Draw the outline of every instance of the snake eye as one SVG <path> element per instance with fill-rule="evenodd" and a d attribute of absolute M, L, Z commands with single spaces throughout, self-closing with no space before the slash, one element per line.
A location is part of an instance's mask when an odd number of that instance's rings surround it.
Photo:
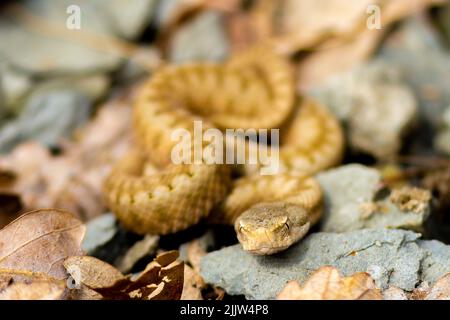
<path fill-rule="evenodd" d="M 289 224 L 286 222 L 284 225 L 286 226 L 288 230 L 290 229 Z"/>

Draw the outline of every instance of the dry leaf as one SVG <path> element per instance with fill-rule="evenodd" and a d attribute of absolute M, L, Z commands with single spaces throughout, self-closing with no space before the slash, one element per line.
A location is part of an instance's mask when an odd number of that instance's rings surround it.
<path fill-rule="evenodd" d="M 177 261 L 178 255 L 178 251 L 170 251 L 156 257 L 155 260 L 148 264 L 144 271 L 135 276 L 125 276 L 114 267 L 96 258 L 84 256 L 78 257 L 70 257 L 63 263 L 67 270 L 78 283 L 102 295 L 104 299 L 126 299 L 149 300 L 176 300 L 180 299 L 183 287 L 184 269 L 184 265 L 181 261 Z"/>
<path fill-rule="evenodd" d="M 308 56 L 299 63 L 297 79 L 300 91 L 306 91 L 315 86 L 320 84 L 331 75 L 340 73 L 350 69 L 354 66 L 366 60 L 373 52 L 376 48 L 380 39 L 381 39 L 385 32 L 381 30 L 368 30 L 362 33 L 353 41 L 345 41 L 337 39 L 331 39 L 316 49 L 314 53 Z"/>
<path fill-rule="evenodd" d="M 212 287 L 206 284 L 200 274 L 200 264 L 202 257 L 207 254 L 199 239 L 195 239 L 186 244 L 185 254 L 186 254 L 185 260 L 189 263 L 185 266 L 184 281 L 183 294 L 181 298 L 183 300 L 222 300 L 226 292 L 221 288 L 213 286 Z"/>
<path fill-rule="evenodd" d="M 0 300 L 50 300 L 63 299 L 65 292 L 65 281 L 61 280 L 58 280 L 41 273 L 36 273 L 23 271 L 0 269 Z"/>
<path fill-rule="evenodd" d="M 419 289 L 414 290 L 412 294 L 412 299 L 419 300 L 450 300 L 450 273 L 448 273 L 436 281 L 436 282 L 431 288 Z"/>
<path fill-rule="evenodd" d="M 312 53 L 301 61 L 299 67 L 299 88 L 304 91 L 322 83 L 330 76 L 348 70 L 352 67 L 366 60 L 374 51 L 391 24 L 430 6 L 445 3 L 445 0 L 413 0 L 385 1 L 351 0 L 347 1 L 335 0 L 284 0 L 275 5 L 271 4 L 261 5 L 255 8 L 257 14 L 253 15 L 266 22 L 253 23 L 258 26 L 272 24 L 272 30 L 263 32 L 266 37 L 258 40 L 268 41 L 274 44 L 278 51 L 285 54 L 290 54 L 303 50 L 307 50 Z M 380 29 L 367 27 L 369 23 L 375 18 L 375 9 L 379 9 Z M 266 0 L 262 3 L 271 3 L 271 0 Z M 266 38 L 269 33 L 271 39 Z"/>
<path fill-rule="evenodd" d="M 124 275 L 113 266 L 94 257 L 86 256 L 73 256 L 68 258 L 64 262 L 64 266 L 69 274 L 75 279 L 75 282 L 82 283 L 92 289 L 100 289 L 106 287 L 113 287 L 117 282 L 129 280 Z"/>
<path fill-rule="evenodd" d="M 60 156 L 52 156 L 44 146 L 32 142 L 24 143 L 16 147 L 10 154 L 0 157 L 0 172 L 10 172 L 16 176 L 15 181 L 2 189 L 9 192 L 19 194 L 24 205 L 28 209 L 55 207 L 68 210 L 84 221 L 104 213 L 104 206 L 102 202 L 102 185 L 104 177 L 108 174 L 113 164 L 127 151 L 131 137 L 130 123 L 131 111 L 129 107 L 132 96 L 111 101 L 100 108 L 99 112 L 93 120 L 84 127 L 79 129 L 76 141 L 70 143 L 66 142 Z"/>
<path fill-rule="evenodd" d="M 336 268 L 329 266 L 323 266 L 311 274 L 302 287 L 297 281 L 290 281 L 276 298 L 280 300 L 381 300 L 382 296 L 380 290 L 376 287 L 372 278 L 366 273 L 356 273 L 348 277 L 342 277 Z"/>
<path fill-rule="evenodd" d="M 193 268 L 195 272 L 199 273 L 200 271 L 200 264 L 202 257 L 206 255 L 206 252 L 198 239 L 195 239 L 187 244 L 186 249 L 186 253 L 187 257 L 186 258 Z"/>
<path fill-rule="evenodd" d="M 182 295 L 180 300 L 203 300 L 202 290 L 206 285 L 203 279 L 199 274 L 199 273 L 187 265 L 185 265 L 184 272 L 184 282 Z"/>
<path fill-rule="evenodd" d="M 72 214 L 65 211 L 54 209 L 42 209 L 25 213 L 2 229 L 0 231 L 0 268 L 16 270 L 24 270 L 44 273 L 61 280 L 67 276 L 63 266 L 63 261 L 69 256 L 82 254 L 81 248 L 81 244 L 85 231 L 85 226 L 77 219 Z"/>
<path fill-rule="evenodd" d="M 408 300 L 408 295 L 401 289 L 397 287 L 392 286 L 382 292 L 384 301 L 385 300 Z"/>
<path fill-rule="evenodd" d="M 373 29 L 372 31 L 386 30 L 390 24 L 432 5 L 445 3 L 445 0 L 401 0 L 395 1 L 373 0 L 351 0 L 347 1 L 337 0 L 285 0 L 280 2 L 279 8 L 272 9 L 272 14 L 267 16 L 267 19 L 274 19 L 273 37 L 275 35 L 275 42 L 282 52 L 293 52 L 320 44 L 331 39 L 346 40 L 356 39 L 361 34 L 370 31 L 367 25 L 375 15 L 375 9 L 379 9 L 379 14 L 381 29 Z"/>
<path fill-rule="evenodd" d="M 431 289 L 425 297 L 425 300 L 450 300 L 450 274 L 447 274 L 439 279 Z"/>
<path fill-rule="evenodd" d="M 367 19 L 366 10 L 370 4 L 376 4 L 377 1 L 365 0 L 351 0 L 347 1 L 335 0 L 306 0 L 302 1 L 288 0 L 282 1 L 278 12 L 282 12 L 275 19 L 276 24 L 275 29 L 276 35 L 281 35 L 280 42 L 284 42 L 283 45 L 290 47 L 289 51 L 305 48 L 305 44 L 308 45 L 315 39 L 316 41 L 329 34 L 329 38 L 332 36 L 340 36 L 353 33 L 360 27 L 362 19 Z"/>

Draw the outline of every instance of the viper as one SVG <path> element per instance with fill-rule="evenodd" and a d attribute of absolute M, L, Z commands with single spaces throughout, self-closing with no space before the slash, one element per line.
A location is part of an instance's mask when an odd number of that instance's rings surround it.
<path fill-rule="evenodd" d="M 167 234 L 179 231 L 194 225 L 205 218 L 213 222 L 233 224 L 239 241 L 244 249 L 255 254 L 272 254 L 285 249 L 302 238 L 320 218 L 322 210 L 322 191 L 313 174 L 340 163 L 343 154 L 344 140 L 341 126 L 328 110 L 313 99 L 297 96 L 292 66 L 286 58 L 278 55 L 268 46 L 258 46 L 236 54 L 223 63 L 194 63 L 179 65 L 168 65 L 155 72 L 141 88 L 134 103 L 133 114 L 133 127 L 137 143 L 134 149 L 116 164 L 104 183 L 104 193 L 107 204 L 126 228 L 136 233 Z M 172 133 L 178 128 L 194 135 L 194 121 L 202 121 L 202 130 L 215 129 L 223 132 L 227 129 L 280 129 L 280 144 L 277 150 L 277 171 L 270 175 L 261 175 L 262 160 L 255 165 L 220 164 L 208 162 L 208 152 L 203 152 L 204 157 L 200 163 L 173 164 L 172 151 L 177 142 L 173 140 Z M 200 147 L 193 142 L 185 146 L 188 151 L 198 147 L 206 150 L 208 143 L 202 140 Z M 238 140 L 249 150 L 251 146 L 263 142 L 245 139 Z M 225 148 L 219 152 L 230 152 Z"/>

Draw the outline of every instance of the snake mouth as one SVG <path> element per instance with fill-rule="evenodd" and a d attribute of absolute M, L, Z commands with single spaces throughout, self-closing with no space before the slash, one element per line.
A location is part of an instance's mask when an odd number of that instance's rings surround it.
<path fill-rule="evenodd" d="M 264 246 L 253 248 L 245 248 L 245 246 L 242 248 L 246 251 L 256 255 L 271 255 L 287 249 L 290 245 L 284 245 L 282 246 Z"/>

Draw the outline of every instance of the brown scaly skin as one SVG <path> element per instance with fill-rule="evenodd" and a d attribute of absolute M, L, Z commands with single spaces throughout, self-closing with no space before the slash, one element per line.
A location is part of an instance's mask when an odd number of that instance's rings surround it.
<path fill-rule="evenodd" d="M 107 203 L 126 228 L 138 233 L 168 234 L 185 229 L 211 214 L 211 220 L 227 223 L 234 223 L 238 238 L 244 249 L 256 254 L 271 254 L 285 249 L 303 237 L 312 225 L 320 219 L 322 204 L 322 192 L 316 180 L 310 176 L 319 171 L 337 164 L 341 159 L 344 143 L 341 127 L 325 108 L 310 100 L 298 101 L 295 96 L 294 80 L 288 62 L 267 48 L 259 47 L 237 55 L 224 64 L 203 63 L 166 67 L 155 74 L 143 87 L 134 105 L 134 128 L 140 151 L 134 151 L 117 164 L 106 181 L 104 190 Z M 203 131 L 210 128 L 227 129 L 264 129 L 281 128 L 280 173 L 269 176 L 256 175 L 254 170 L 262 167 L 261 163 L 252 167 L 244 165 L 244 176 L 233 182 L 230 177 L 231 166 L 210 164 L 177 165 L 171 164 L 171 152 L 178 141 L 172 141 L 171 136 L 175 129 L 184 128 L 193 136 L 194 120 L 203 120 Z M 146 174 L 144 168 L 149 162 L 157 166 L 159 171 Z M 203 148 L 208 145 L 203 141 Z"/>

